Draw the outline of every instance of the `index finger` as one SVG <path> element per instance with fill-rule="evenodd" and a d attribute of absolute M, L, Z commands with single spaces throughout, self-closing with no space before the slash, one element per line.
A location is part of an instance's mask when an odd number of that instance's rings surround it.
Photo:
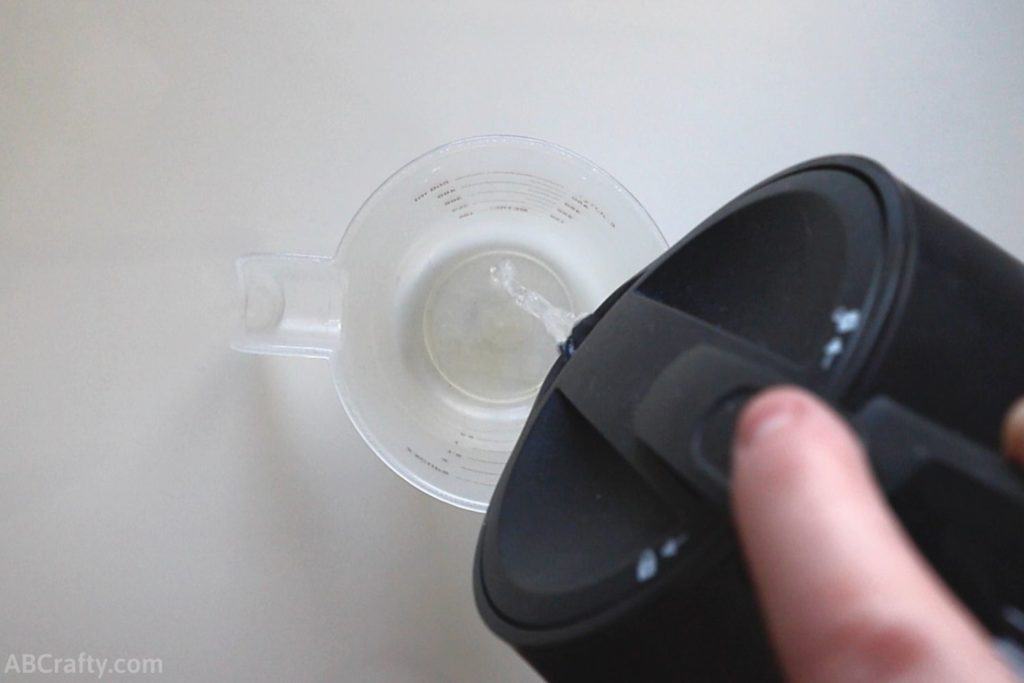
<path fill-rule="evenodd" d="M 981 629 L 932 571 L 905 535 L 875 483 L 861 445 L 840 417 L 811 395 L 795 388 L 772 389 L 751 400 L 738 421 L 733 466 L 733 504 L 738 531 L 767 623 L 767 627 L 785 671 L 796 681 L 843 681 L 940 680 L 1009 681 L 1013 679 L 993 653 Z"/>

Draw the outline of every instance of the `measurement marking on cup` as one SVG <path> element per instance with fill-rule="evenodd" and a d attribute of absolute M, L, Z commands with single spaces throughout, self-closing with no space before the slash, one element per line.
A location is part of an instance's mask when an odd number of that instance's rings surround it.
<path fill-rule="evenodd" d="M 473 479 L 461 476 L 457 474 L 452 474 L 453 477 L 462 481 L 468 482 L 476 485 L 489 487 L 493 486 L 493 482 L 489 481 L 480 481 Z"/>
<path fill-rule="evenodd" d="M 525 213 L 529 213 L 529 207 L 523 206 L 518 206 L 503 204 L 501 205 L 494 205 L 482 211 L 503 211 Z"/>
<path fill-rule="evenodd" d="M 492 465 L 500 467 L 504 466 L 504 461 L 493 461 L 458 452 L 447 448 L 446 453 L 455 457 L 468 459 L 481 464 Z"/>
<path fill-rule="evenodd" d="M 605 212 L 597 205 L 588 199 L 575 195 L 571 195 L 569 199 L 584 209 L 588 209 L 592 211 L 602 218 L 611 228 L 615 228 L 616 226 L 615 222 L 609 218 Z M 571 207 L 570 202 L 565 203 Z"/>
<path fill-rule="evenodd" d="M 509 180 L 478 180 L 478 181 L 467 183 L 463 183 L 460 187 L 472 187 L 482 185 L 511 185 L 531 187 L 537 187 L 536 184 L 527 181 Z M 551 190 L 545 189 L 542 191 L 555 195 L 559 194 Z"/>
<path fill-rule="evenodd" d="M 514 206 L 519 205 L 523 208 L 531 208 L 543 210 L 547 210 L 548 207 L 533 203 L 523 200 L 509 199 L 503 202 L 497 203 L 500 200 L 481 200 L 469 202 L 468 206 L 487 206 L 491 207 L 506 206 Z"/>
<path fill-rule="evenodd" d="M 481 465 L 495 466 L 499 468 L 504 467 L 505 462 L 500 462 L 490 461 L 466 455 L 465 458 Z"/>
<path fill-rule="evenodd" d="M 406 451 L 432 469 L 446 475 L 450 475 L 449 471 L 438 466 L 407 446 Z"/>
<path fill-rule="evenodd" d="M 456 177 L 454 180 L 458 181 L 466 178 L 477 177 L 487 175 L 510 175 L 529 178 L 558 188 L 563 189 L 563 185 L 554 181 L 542 177 L 527 173 L 508 171 L 484 171 Z"/>
<path fill-rule="evenodd" d="M 534 180 L 506 180 L 476 180 L 462 183 L 461 187 L 472 187 L 478 185 L 519 185 L 540 191 L 558 197 L 562 196 L 561 190 L 563 186 L 559 185 L 554 186 L 547 184 L 541 183 Z"/>
<path fill-rule="evenodd" d="M 470 183 L 466 183 L 461 186 L 464 189 L 485 185 L 496 185 L 525 187 L 536 193 L 547 197 L 553 200 L 561 200 L 562 194 L 541 186 L 531 183 L 519 181 L 497 180 L 486 180 Z"/>
<path fill-rule="evenodd" d="M 515 195 L 524 196 L 545 203 L 549 205 L 556 200 L 546 195 L 532 192 L 515 190 L 479 190 L 471 192 L 467 192 L 465 196 L 472 197 L 495 194 L 506 195 Z"/>
<path fill-rule="evenodd" d="M 611 228 L 616 227 L 614 221 L 611 220 L 600 207 L 595 204 L 591 203 L 591 208 L 607 222 Z"/>
<path fill-rule="evenodd" d="M 501 473 L 489 472 L 472 468 L 463 465 L 462 468 L 463 470 L 477 474 L 486 475 L 486 476 L 495 477 Z"/>
<path fill-rule="evenodd" d="M 520 200 L 516 200 L 516 203 L 500 204 L 496 204 L 492 201 L 482 201 L 470 202 L 467 206 L 479 207 L 483 206 L 488 208 L 479 209 L 485 211 L 507 206 L 512 207 L 518 206 L 519 212 L 529 212 L 534 211 L 543 212 L 549 209 L 545 206 L 535 204 Z"/>
<path fill-rule="evenodd" d="M 459 435 L 470 440 L 496 444 L 503 444 L 506 442 L 501 438 L 488 438 L 467 433 L 460 431 Z M 458 441 L 456 438 L 455 442 L 457 445 Z"/>
<path fill-rule="evenodd" d="M 428 195 L 435 192 L 450 183 L 447 179 L 435 184 L 426 190 L 417 195 L 412 198 L 414 203 L 418 202 L 423 199 Z"/>

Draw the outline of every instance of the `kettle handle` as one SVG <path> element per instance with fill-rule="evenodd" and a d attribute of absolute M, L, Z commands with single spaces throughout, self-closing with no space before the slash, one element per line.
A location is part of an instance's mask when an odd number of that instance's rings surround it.
<path fill-rule="evenodd" d="M 1024 476 L 994 451 L 944 427 L 882 394 L 845 414 L 864 443 L 876 478 L 904 527 L 926 559 L 993 634 L 1002 649 L 1024 663 L 1024 528 Z M 658 463 L 684 481 L 724 513 L 728 509 L 731 465 L 731 441 L 736 418 L 748 399 L 763 388 L 786 380 L 771 368 L 713 347 L 696 346 L 671 363 L 654 382 L 634 413 L 635 433 Z"/>
<path fill-rule="evenodd" d="M 945 428 L 885 396 L 874 397 L 849 418 L 865 445 L 875 474 L 897 516 L 924 556 L 995 637 L 998 645 L 1015 665 L 1024 663 L 1024 531 L 1024 476 L 999 454 Z"/>

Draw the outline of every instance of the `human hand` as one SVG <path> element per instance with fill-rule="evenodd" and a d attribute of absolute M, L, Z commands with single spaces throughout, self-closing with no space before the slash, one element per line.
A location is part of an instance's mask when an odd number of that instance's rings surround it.
<path fill-rule="evenodd" d="M 1016 680 L 995 653 L 983 628 L 949 590 L 914 547 L 890 509 L 871 472 L 864 449 L 847 424 L 819 399 L 800 389 L 785 387 L 764 391 L 746 406 L 737 423 L 733 463 L 732 503 L 740 539 L 771 638 L 783 670 L 792 682 L 972 681 L 985 683 Z M 1007 455 L 1024 463 L 1024 405 L 1023 401 L 1010 410 L 1003 434 Z"/>

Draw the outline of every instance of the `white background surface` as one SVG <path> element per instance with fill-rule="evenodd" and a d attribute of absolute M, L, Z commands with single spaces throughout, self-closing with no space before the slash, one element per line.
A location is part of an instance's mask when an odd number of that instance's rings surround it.
<path fill-rule="evenodd" d="M 351 214 L 384 177 L 408 160 L 448 139 L 500 131 L 546 138 L 581 152 L 617 176 L 644 203 L 671 241 L 752 183 L 792 163 L 825 153 L 850 150 L 875 157 L 927 195 L 1019 256 L 1024 255 L 1024 9 L 1020 2 L 836 3 L 541 2 L 103 3 L 0 0 L 0 539 L 0 657 L 22 652 L 163 657 L 166 680 L 530 681 L 530 670 L 485 630 L 473 609 L 469 569 L 480 517 L 440 505 L 400 481 L 361 443 L 337 402 L 326 363 L 235 355 L 226 346 L 235 309 L 233 259 L 246 250 L 332 253 Z"/>

